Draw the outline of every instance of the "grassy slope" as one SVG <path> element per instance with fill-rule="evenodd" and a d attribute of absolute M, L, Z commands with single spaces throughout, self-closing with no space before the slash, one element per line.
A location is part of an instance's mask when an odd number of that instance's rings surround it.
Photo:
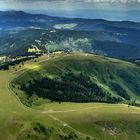
<path fill-rule="evenodd" d="M 15 71 L 11 69 L 11 70 L 3 72 L 4 71 L 0 71 L 0 98 L 0 139 L 3 140 L 27 140 L 25 139 L 32 140 L 47 140 L 44 138 L 42 138 L 43 136 L 37 132 L 36 133 L 33 129 L 33 126 L 38 123 L 40 123 L 47 129 L 51 129 L 53 126 L 53 129 L 51 133 L 49 135 L 54 139 L 60 139 L 59 135 L 62 134 L 66 134 L 66 135 L 72 132 L 76 132 L 80 139 L 80 137 L 84 139 L 87 136 L 83 134 L 79 134 L 72 129 L 67 126 L 64 126 L 63 122 L 56 120 L 48 114 L 47 114 L 42 111 L 37 111 L 27 108 L 20 103 L 14 95 L 9 89 L 8 86 L 10 81 L 17 76 L 21 74 L 24 70 L 15 73 Z M 29 69 L 29 64 L 30 66 L 32 62 L 28 62 L 30 63 L 24 66 L 27 66 Z M 30 138 L 27 138 L 27 135 L 31 134 Z"/>
<path fill-rule="evenodd" d="M 92 104 L 92 106 L 93 108 L 82 110 L 77 111 L 60 113 L 56 113 L 55 116 L 56 116 L 69 124 L 74 128 L 80 131 L 95 137 L 105 140 L 121 139 L 126 140 L 131 140 L 135 139 L 135 140 L 140 138 L 139 129 L 140 125 L 139 112 L 139 108 L 138 110 L 135 108 L 131 107 L 129 108 L 125 105 L 116 105 L 98 104 Z M 77 109 L 78 109 L 77 105 L 76 108 Z M 86 103 L 85 106 L 87 106 Z"/>
<path fill-rule="evenodd" d="M 121 140 L 119 139 L 128 140 L 138 140 L 140 137 L 140 125 L 139 127 L 140 119 L 140 109 L 135 107 L 128 108 L 128 106 L 124 105 L 100 104 L 92 104 L 94 103 L 86 104 L 63 103 L 59 105 L 58 103 L 47 104 L 37 108 L 44 110 L 49 110 L 49 112 L 45 114 L 45 112 L 31 110 L 27 108 L 20 104 L 13 94 L 12 95 L 7 86 L 8 86 L 9 81 L 18 76 L 22 74 L 22 70 L 16 73 L 14 75 L 12 70 L 4 72 L 0 71 L 0 97 L 1 95 L 0 102 L 0 139 L 7 140 L 16 140 L 16 138 L 22 140 L 22 139 L 26 140 L 28 138 L 22 137 L 18 138 L 19 134 L 23 134 L 24 135 L 33 131 L 29 130 L 32 122 L 38 122 L 42 123 L 46 127 L 51 127 L 49 126 L 55 127 L 57 133 L 58 128 L 64 131 L 70 132 L 71 128 L 67 130 L 64 126 L 64 121 L 75 129 L 86 134 L 94 136 L 98 138 L 102 138 L 104 140 Z M 31 69 L 34 67 L 36 70 L 40 68 L 39 66 L 33 63 L 33 65 L 30 61 L 26 68 Z M 56 135 L 52 134 L 54 140 L 58 140 L 60 138 Z M 59 112 L 52 112 L 53 109 Z M 39 140 L 39 138 L 34 138 L 34 140 Z M 30 139 L 33 140 L 33 138 Z"/>
<path fill-rule="evenodd" d="M 17 81 L 21 84 L 32 79 L 38 79 L 39 77 L 43 77 L 47 76 L 53 78 L 55 77 L 58 78 L 63 74 L 68 73 L 66 72 L 72 71 L 73 73 L 86 72 L 96 84 L 100 86 L 106 91 L 110 93 L 115 96 L 117 95 L 118 96 L 115 91 L 110 88 L 110 83 L 114 82 L 118 84 L 126 91 L 129 96 L 133 99 L 139 100 L 140 98 L 139 94 L 140 88 L 139 84 L 140 80 L 140 68 L 134 64 L 122 61 L 115 59 L 108 58 L 94 55 L 80 54 L 75 53 L 77 54 L 71 54 L 67 56 L 65 54 L 64 56 L 53 59 L 52 59 L 47 63 L 42 63 L 41 65 L 37 66 L 39 68 L 35 70 L 31 70 L 26 73 L 18 78 Z"/>

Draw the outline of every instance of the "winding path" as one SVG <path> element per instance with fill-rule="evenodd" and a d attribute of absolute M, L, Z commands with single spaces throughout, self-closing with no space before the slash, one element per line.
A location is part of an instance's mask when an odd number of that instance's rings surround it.
<path fill-rule="evenodd" d="M 14 95 L 16 99 L 17 99 L 21 106 L 23 106 L 26 110 L 35 112 L 45 114 L 55 121 L 59 122 L 62 126 L 67 127 L 76 132 L 80 135 L 86 137 L 88 136 L 93 139 L 95 138 L 87 134 L 81 132 L 77 130 L 72 127 L 67 123 L 52 115 L 52 114 L 61 113 L 75 112 L 85 110 L 99 108 L 101 107 L 89 107 L 81 109 L 73 110 L 57 111 L 51 110 L 45 111 L 31 108 L 23 104 L 20 99 L 16 94 L 14 90 L 13 91 L 11 87 L 10 89 L 10 83 L 16 78 L 23 75 L 24 73 L 28 71 L 28 69 L 27 68 L 23 68 L 19 70 L 14 72 L 10 73 L 11 75 L 16 75 L 11 81 L 9 81 L 7 87 L 12 95 L 13 97 Z M 47 62 L 48 60 L 49 59 L 43 60 L 42 60 L 36 63 L 39 64 L 43 62 Z M 23 71 L 20 75 L 17 75 L 16 74 L 20 72 Z M 60 70 L 62 69 L 60 68 L 59 68 Z"/>

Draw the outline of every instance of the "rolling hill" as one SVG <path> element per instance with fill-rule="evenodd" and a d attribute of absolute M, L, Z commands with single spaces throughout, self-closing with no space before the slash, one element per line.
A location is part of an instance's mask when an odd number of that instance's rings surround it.
<path fill-rule="evenodd" d="M 17 95 L 23 95 L 23 93 L 17 88 L 15 92 L 12 91 L 10 82 L 13 81 L 14 82 L 18 77 L 20 83 L 20 78 L 22 83 L 31 79 L 35 76 L 38 80 L 40 74 L 45 76 L 57 74 L 56 76 L 62 76 L 62 70 L 54 66 L 64 66 L 66 61 L 71 60 L 75 60 L 77 65 L 73 65 L 73 72 L 79 71 L 82 66 L 82 70 L 88 70 L 88 75 L 92 70 L 87 67 L 89 63 L 85 63 L 90 60 L 90 63 L 94 63 L 98 61 L 100 65 L 106 64 L 115 66 L 120 67 L 126 72 L 125 68 L 129 67 L 128 72 L 129 70 L 130 74 L 132 69 L 136 71 L 135 75 L 139 71 L 139 67 L 133 64 L 126 62 L 108 58 L 96 56 L 90 56 L 92 55 L 85 56 L 85 54 L 74 54 L 63 57 L 56 57 L 53 59 L 48 60 L 46 55 L 40 57 L 35 60 L 37 61 L 32 60 L 25 62 L 24 66 L 16 65 L 15 69 L 11 67 L 8 71 L 0 71 L 0 78 L 1 76 L 0 85 L 0 125 L 0 139 L 9 140 L 9 139 L 16 140 L 48 140 L 52 139 L 57 140 L 67 139 L 72 140 L 118 140 L 122 139 L 125 140 L 139 140 L 140 134 L 140 109 L 136 107 L 129 106 L 125 104 L 117 104 L 95 103 L 77 103 L 63 102 L 65 103 L 52 102 L 52 103 L 47 100 L 41 105 L 39 105 L 42 100 L 34 96 L 33 100 L 35 104 L 30 108 L 22 104 Z M 81 62 L 78 62 L 79 58 L 85 61 L 83 66 Z M 109 90 L 104 85 L 103 89 Z M 101 72 L 105 70 L 102 66 Z M 57 64 L 58 60 L 62 60 Z M 80 64 L 81 63 L 80 68 L 77 62 Z M 101 64 L 100 60 L 104 61 Z M 47 68 L 49 64 L 50 69 Z M 65 72 L 67 70 L 63 67 Z M 131 97 L 135 95 L 132 93 Z M 50 74 L 46 72 L 50 72 Z M 32 102 L 32 100 L 29 101 Z"/>
<path fill-rule="evenodd" d="M 99 102 L 116 103 L 123 102 L 130 103 L 133 101 L 140 99 L 139 93 L 140 89 L 139 85 L 140 79 L 140 68 L 134 64 L 127 62 L 100 56 L 81 53 L 74 53 L 60 56 L 62 57 L 53 58 L 46 63 L 43 63 L 37 67 L 37 70 L 30 70 L 25 73 L 20 77 L 14 80 L 11 87 L 24 91 L 24 96 L 18 95 L 21 99 L 26 105 L 31 106 L 34 104 L 34 100 L 32 100 L 35 94 L 39 98 L 48 99 L 52 101 L 65 102 Z"/>

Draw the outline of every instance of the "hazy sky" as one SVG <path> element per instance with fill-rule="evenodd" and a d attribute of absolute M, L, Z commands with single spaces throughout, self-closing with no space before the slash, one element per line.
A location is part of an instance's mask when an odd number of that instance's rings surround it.
<path fill-rule="evenodd" d="M 16 9 L 17 10 L 26 10 L 30 11 L 39 9 L 44 10 L 68 10 L 66 11 L 70 10 L 85 9 L 99 9 L 97 8 L 104 9 L 110 9 L 108 8 L 117 9 L 125 9 L 123 10 L 130 9 L 138 9 L 136 10 L 140 9 L 139 6 L 140 0 L 0 0 L 0 10 Z"/>

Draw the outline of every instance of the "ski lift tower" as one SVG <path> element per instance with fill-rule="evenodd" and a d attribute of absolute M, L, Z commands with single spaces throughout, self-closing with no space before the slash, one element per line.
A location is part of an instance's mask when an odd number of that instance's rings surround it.
<path fill-rule="evenodd" d="M 47 51 L 48 59 L 50 58 L 50 44 L 47 44 L 46 42 L 45 47 Z"/>

